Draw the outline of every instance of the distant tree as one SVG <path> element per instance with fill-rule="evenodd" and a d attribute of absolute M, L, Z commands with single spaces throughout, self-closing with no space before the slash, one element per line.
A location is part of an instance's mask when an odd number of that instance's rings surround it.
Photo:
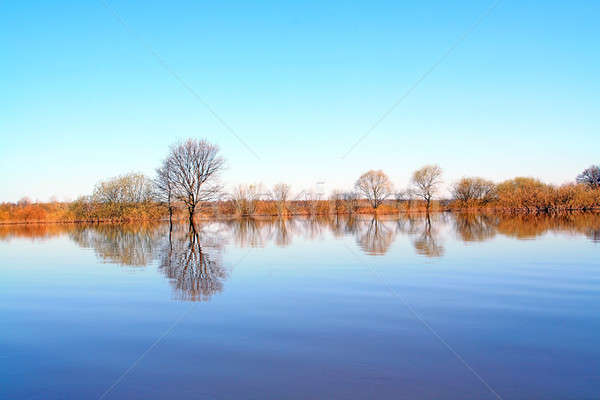
<path fill-rule="evenodd" d="M 385 199 L 391 195 L 393 189 L 392 184 L 387 175 L 381 170 L 376 171 L 374 170 L 370 170 L 359 177 L 355 184 L 355 189 L 368 199 L 373 209 L 377 209 L 382 204 Z"/>
<path fill-rule="evenodd" d="M 330 196 L 330 201 L 333 205 L 334 210 L 337 215 L 341 212 L 344 202 L 344 197 L 345 193 L 341 190 L 334 190 Z"/>
<path fill-rule="evenodd" d="M 476 177 L 466 177 L 461 179 L 452 186 L 452 194 L 455 199 L 464 204 L 471 204 L 476 202 L 480 204 L 486 204 L 493 200 L 496 196 L 496 185 L 491 181 Z"/>
<path fill-rule="evenodd" d="M 409 189 L 405 190 L 396 191 L 394 194 L 395 205 L 397 209 L 400 209 L 402 203 L 410 200 L 410 197 L 411 193 Z"/>
<path fill-rule="evenodd" d="M 597 189 L 600 188 L 600 166 L 596 165 L 593 165 L 588 168 L 584 170 L 581 174 L 578 175 L 576 179 L 577 183 L 584 184 L 593 189 Z"/>
<path fill-rule="evenodd" d="M 359 196 L 356 192 L 352 191 L 348 192 L 344 192 L 342 195 L 345 207 L 348 213 L 352 214 L 358 210 L 359 206 Z"/>
<path fill-rule="evenodd" d="M 276 202 L 278 215 L 282 215 L 286 212 L 287 208 L 287 203 L 289 199 L 291 193 L 291 189 L 290 185 L 282 183 L 277 183 L 279 184 L 274 185 L 270 195 L 273 200 Z"/>
<path fill-rule="evenodd" d="M 26 196 L 24 197 L 23 197 L 16 203 L 21 206 L 26 206 L 32 204 L 32 202 L 30 198 Z"/>
<path fill-rule="evenodd" d="M 234 207 L 237 213 L 244 216 L 254 215 L 256 212 L 257 204 L 263 193 L 263 186 L 260 184 L 253 184 L 249 185 L 241 184 L 234 188 L 230 196 Z"/>
<path fill-rule="evenodd" d="M 218 182 L 218 178 L 225 165 L 224 159 L 220 156 L 218 147 L 205 140 L 189 139 L 172 146 L 168 155 L 167 161 L 172 169 L 170 176 L 172 181 L 174 198 L 184 204 L 188 211 L 190 226 L 194 228 L 194 218 L 197 206 L 200 202 L 213 200 L 217 198 L 222 186 Z"/>
<path fill-rule="evenodd" d="M 414 193 L 425 200 L 427 213 L 429 212 L 432 199 L 439 189 L 442 182 L 441 179 L 442 171 L 440 167 L 436 165 L 427 165 L 414 172 L 412 179 L 412 183 L 414 187 Z"/>
<path fill-rule="evenodd" d="M 304 190 L 298 194 L 297 198 L 301 200 L 306 208 L 309 215 L 316 215 L 318 212 L 318 206 L 321 198 L 321 194 L 312 189 L 307 189 L 309 190 Z"/>

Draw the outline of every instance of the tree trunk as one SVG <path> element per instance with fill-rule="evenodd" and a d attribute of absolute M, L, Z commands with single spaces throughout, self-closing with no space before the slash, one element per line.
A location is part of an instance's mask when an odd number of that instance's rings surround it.
<path fill-rule="evenodd" d="M 194 218 L 195 210 L 195 206 L 190 206 L 188 207 L 189 215 L 189 222 L 190 226 L 195 228 Z"/>

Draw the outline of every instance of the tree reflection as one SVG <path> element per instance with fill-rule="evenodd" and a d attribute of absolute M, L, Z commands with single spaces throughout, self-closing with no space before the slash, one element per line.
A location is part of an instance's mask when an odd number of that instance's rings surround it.
<path fill-rule="evenodd" d="M 275 244 L 281 247 L 285 247 L 290 245 L 292 241 L 293 234 L 295 230 L 295 220 L 283 217 L 279 217 L 273 222 L 274 228 L 274 236 Z"/>
<path fill-rule="evenodd" d="M 393 242 L 395 237 L 395 230 L 387 226 L 385 222 L 374 216 L 371 220 L 366 223 L 364 229 L 359 229 L 356 239 L 358 244 L 364 252 L 370 255 L 382 255 L 386 253 Z"/>
<path fill-rule="evenodd" d="M 454 220 L 454 229 L 460 239 L 466 242 L 477 242 L 489 240 L 495 236 L 497 232 L 498 218 L 492 215 L 486 214 L 466 213 L 468 214 L 456 214 Z"/>
<path fill-rule="evenodd" d="M 264 221 L 250 217 L 241 217 L 243 218 L 232 219 L 227 221 L 227 225 L 231 230 L 232 236 L 236 243 L 240 247 L 264 247 L 267 235 L 269 234 L 264 230 L 272 224 L 272 220 Z"/>
<path fill-rule="evenodd" d="M 196 227 L 192 226 L 187 231 L 180 226 L 168 234 L 168 243 L 161 256 L 159 268 L 170 281 L 175 290 L 178 299 L 189 301 L 207 301 L 215 294 L 222 291 L 224 282 L 228 277 L 228 271 L 223 265 L 221 255 L 221 244 L 219 240 L 214 238 L 208 238 L 206 232 L 198 231 Z"/>
<path fill-rule="evenodd" d="M 445 250 L 439 239 L 440 236 L 437 227 L 439 225 L 444 225 L 447 223 L 444 214 L 408 214 L 403 218 L 398 219 L 396 224 L 397 230 L 402 232 L 411 236 L 416 236 L 413 240 L 413 246 L 417 254 L 432 258 L 443 256 Z"/>

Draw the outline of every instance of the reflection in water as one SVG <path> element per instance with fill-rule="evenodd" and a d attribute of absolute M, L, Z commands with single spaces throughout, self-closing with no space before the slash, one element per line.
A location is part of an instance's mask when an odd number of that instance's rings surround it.
<path fill-rule="evenodd" d="M 370 221 L 363 221 L 362 226 L 357 229 L 358 233 L 356 237 L 357 242 L 360 247 L 366 254 L 373 255 L 381 255 L 385 254 L 393 242 L 396 234 L 395 229 L 387 225 L 386 222 L 377 217 L 373 217 Z"/>
<path fill-rule="evenodd" d="M 438 239 L 438 235 L 436 230 L 432 226 L 431 220 L 428 214 L 425 221 L 425 226 L 422 232 L 419 237 L 414 240 L 413 244 L 417 253 L 429 257 L 441 257 L 444 253 L 444 247 L 440 243 Z"/>
<path fill-rule="evenodd" d="M 178 298 L 188 300 L 207 300 L 222 290 L 229 273 L 222 263 L 222 253 L 226 238 L 231 239 L 237 247 L 262 247 L 271 244 L 282 247 L 292 245 L 294 238 L 317 240 L 328 234 L 338 238 L 351 236 L 364 253 L 375 256 L 386 254 L 398 237 L 406 237 L 411 241 L 416 253 L 428 257 L 443 257 L 445 250 L 443 246 L 445 234 L 452 233 L 466 243 L 490 240 L 499 235 L 522 239 L 531 239 L 550 232 L 557 232 L 575 235 L 584 235 L 594 242 L 600 242 L 600 213 L 570 213 L 551 215 L 510 215 L 475 213 L 454 214 L 438 213 L 428 217 L 424 214 L 406 214 L 382 217 L 360 216 L 305 217 L 283 218 L 251 218 L 233 219 L 200 224 L 195 231 L 189 231 L 186 225 L 175 225 L 171 231 L 167 224 L 49 224 L 0 225 L 0 241 L 8 241 L 14 238 L 44 239 L 66 234 L 79 246 L 93 249 L 97 257 L 105 262 L 128 266 L 145 266 L 157 260 L 160 269 L 171 282 Z"/>
<path fill-rule="evenodd" d="M 74 225 L 69 233 L 70 238 L 81 247 L 93 249 L 98 257 L 105 262 L 113 263 L 125 266 L 145 266 L 152 261 L 161 240 L 164 236 L 164 226 L 155 224 L 97 224 L 93 225 Z"/>
<path fill-rule="evenodd" d="M 213 295 L 222 291 L 224 282 L 228 276 L 228 272 L 223 266 L 221 254 L 222 242 L 201 228 L 193 229 L 187 229 L 181 226 L 176 226 L 174 230 L 169 232 L 167 243 L 161 255 L 159 268 L 171 282 L 177 294 L 178 299 L 192 301 L 205 301 L 210 299 Z"/>
<path fill-rule="evenodd" d="M 417 254 L 432 258 L 444 256 L 444 248 L 441 243 L 441 236 L 439 232 L 439 227 L 448 225 L 447 214 L 437 214 L 410 214 L 403 218 L 397 220 L 397 230 L 408 235 L 413 237 L 413 246 Z"/>
<path fill-rule="evenodd" d="M 0 241 L 9 241 L 18 238 L 27 238 L 33 240 L 41 240 L 48 239 L 67 233 L 74 228 L 72 224 L 45 223 L 47 224 L 0 224 Z"/>
<path fill-rule="evenodd" d="M 292 238 L 294 230 L 295 232 L 294 220 L 288 218 L 278 217 L 274 222 L 274 240 L 276 245 L 282 247 L 289 246 L 292 242 Z"/>
<path fill-rule="evenodd" d="M 472 213 L 468 213 L 464 214 L 457 214 L 454 219 L 454 229 L 460 239 L 466 242 L 479 242 L 492 239 L 497 234 L 497 217 L 488 214 Z"/>
<path fill-rule="evenodd" d="M 242 248 L 249 247 L 264 247 L 266 238 L 268 235 L 267 228 L 271 228 L 265 219 L 257 219 L 249 217 L 245 217 L 241 218 L 227 220 L 227 225 L 231 231 L 231 235 L 237 246 Z"/>

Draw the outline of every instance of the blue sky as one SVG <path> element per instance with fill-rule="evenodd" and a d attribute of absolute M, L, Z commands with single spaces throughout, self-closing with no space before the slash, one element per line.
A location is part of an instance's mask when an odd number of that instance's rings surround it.
<path fill-rule="evenodd" d="M 132 30 L 121 25 L 100 0 L 86 2 L 68 1 L 2 2 L 0 10 L 0 201 L 14 201 L 25 195 L 42 200 L 54 195 L 63 200 L 91 192 L 96 181 L 133 170 L 152 175 L 171 143 L 181 138 L 200 137 L 218 143 L 229 166 L 222 179 L 227 184 L 262 182 L 268 186 L 280 181 L 291 183 L 296 192 L 325 180 L 325 189 L 350 188 L 362 171 L 382 168 L 399 188 L 406 187 L 413 169 L 434 162 L 442 167 L 447 185 L 465 174 L 500 180 L 518 175 L 534 176 L 551 183 L 568 182 L 591 163 L 600 163 L 600 84 L 599 3 L 587 1 L 502 1 L 438 67 L 346 158 L 340 157 L 490 6 L 492 1 L 338 2 L 268 2 L 126 1 L 106 0 Z M 257 159 L 206 110 L 152 55 L 150 47 L 246 141 L 261 159 Z"/>

